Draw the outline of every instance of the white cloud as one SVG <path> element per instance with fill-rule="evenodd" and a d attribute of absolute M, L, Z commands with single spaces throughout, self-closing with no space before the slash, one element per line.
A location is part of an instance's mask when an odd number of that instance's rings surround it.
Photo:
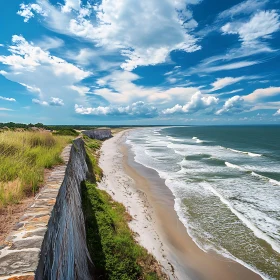
<path fill-rule="evenodd" d="M 189 70 L 193 73 L 208 73 L 225 70 L 237 69 L 254 65 L 264 62 L 266 59 L 258 60 L 252 60 L 247 58 L 260 54 L 267 54 L 276 53 L 277 51 L 268 44 L 268 39 L 272 38 L 273 33 L 279 30 L 279 16 L 276 10 L 264 11 L 260 11 L 268 2 L 268 0 L 249 0 L 240 3 L 225 11 L 220 14 L 212 25 L 198 32 L 201 36 L 205 36 L 209 33 L 215 30 L 220 30 L 224 34 L 234 34 L 238 35 L 242 45 L 239 47 L 230 48 L 226 53 L 219 55 L 213 56 L 204 60 L 194 68 Z M 225 20 L 231 20 L 231 22 L 225 23 Z M 232 63 L 228 64 L 227 62 L 231 61 L 236 60 Z M 248 21 L 248 17 L 243 15 L 250 15 Z M 232 20 L 238 17 L 238 20 Z M 244 61 L 235 61 L 238 59 Z M 268 57 L 269 60 L 272 57 Z"/>
<path fill-rule="evenodd" d="M 85 86 L 77 86 L 74 85 L 70 86 L 71 89 L 76 91 L 82 96 L 83 96 L 90 91 L 90 88 Z"/>
<path fill-rule="evenodd" d="M 127 116 L 143 118 L 152 118 L 157 116 L 158 115 L 158 111 L 156 107 L 152 106 L 141 101 L 139 101 L 127 106 L 122 106 L 118 107 L 114 106 L 101 107 L 103 106 L 95 107 L 85 107 L 81 105 L 75 105 L 75 112 L 79 114 L 85 115 L 106 116 L 122 116 L 120 115 Z"/>
<path fill-rule="evenodd" d="M 94 64 L 95 70 L 96 71 L 112 71 L 112 69 L 114 69 L 119 68 L 120 64 L 123 60 L 123 59 L 116 50 L 110 50 L 99 47 L 93 48 L 82 48 L 77 51 L 66 51 L 65 55 L 67 59 L 73 61 L 79 65 L 84 66 L 88 66 Z"/>
<path fill-rule="evenodd" d="M 213 91 L 219 90 L 225 87 L 236 83 L 244 79 L 246 77 L 235 77 L 237 78 L 231 77 L 226 77 L 224 78 L 220 78 L 216 79 L 216 81 L 211 84 L 213 88 L 210 90 Z"/>
<path fill-rule="evenodd" d="M 93 62 L 93 59 L 97 59 L 97 58 L 100 54 L 96 52 L 92 49 L 88 48 L 83 48 L 76 52 L 77 53 L 72 52 L 68 52 L 68 55 L 67 55 L 69 59 L 72 59 L 77 62 L 81 65 L 87 65 Z M 95 60 L 94 62 L 96 62 Z"/>
<path fill-rule="evenodd" d="M 32 99 L 32 101 L 35 105 L 36 104 L 44 106 L 48 106 L 49 105 L 48 102 L 42 100 L 36 99 Z"/>
<path fill-rule="evenodd" d="M 126 70 L 132 70 L 138 66 L 153 65 L 160 63 L 166 62 L 169 54 L 172 50 L 182 50 L 188 52 L 194 52 L 201 48 L 196 44 L 197 40 L 193 36 L 187 33 L 183 26 L 183 23 L 192 19 L 191 13 L 186 9 L 187 1 L 154 0 L 154 1 L 147 0 L 135 2 L 128 0 L 120 0 L 118 1 L 110 0 L 102 2 L 98 9 L 97 16 L 102 24 L 98 27 L 98 31 L 101 36 L 101 44 L 113 44 L 125 49 L 122 54 L 129 58 L 122 64 L 122 68 Z M 180 10 L 179 14 L 176 9 Z"/>
<path fill-rule="evenodd" d="M 79 68 L 74 65 L 69 63 L 62 59 L 52 55 L 47 51 L 42 50 L 40 47 L 36 46 L 32 43 L 27 42 L 24 37 L 15 35 L 12 38 L 13 45 L 8 48 L 12 55 L 6 56 L 0 56 L 0 60 L 3 64 L 8 65 L 15 70 L 22 70 L 30 72 L 34 72 L 37 66 L 49 64 L 53 71 L 58 77 L 67 74 L 72 75 L 77 81 L 88 77 L 91 73 L 83 70 Z"/>
<path fill-rule="evenodd" d="M 19 15 L 23 17 L 24 17 L 24 22 L 28 22 L 30 18 L 34 17 L 34 12 L 43 16 L 47 16 L 47 15 L 43 10 L 40 5 L 36 4 L 28 4 L 26 5 L 22 3 L 21 5 L 20 3 L 20 10 L 16 13 Z"/>
<path fill-rule="evenodd" d="M 141 78 L 141 77 L 131 72 L 127 71 L 113 71 L 110 75 L 103 77 L 97 81 L 97 84 L 103 88 L 94 89 L 94 94 L 101 96 L 111 103 L 115 103 L 124 104 L 134 102 L 141 100 L 147 101 L 148 103 L 153 102 L 159 102 L 164 103 L 169 102 L 171 103 L 179 101 L 187 101 L 198 89 L 194 87 L 176 87 L 165 89 L 158 87 L 146 87 L 137 85 L 133 82 L 135 81 Z"/>
<path fill-rule="evenodd" d="M 62 99 L 55 97 L 51 97 L 49 102 L 44 100 L 34 99 L 32 99 L 32 103 L 43 106 L 64 106 L 64 103 Z"/>
<path fill-rule="evenodd" d="M 200 2 L 196 0 L 191 1 L 185 0 L 169 1 L 171 0 L 144 0 L 140 1 L 122 0 L 103 0 L 102 2 L 91 7 L 88 5 L 81 7 L 80 1 L 76 0 L 67 0 L 62 9 L 56 6 L 51 5 L 48 1 L 37 0 L 38 4 L 43 11 L 47 11 L 47 14 L 37 13 L 43 17 L 44 24 L 51 29 L 61 33 L 82 38 L 82 39 L 94 42 L 98 46 L 108 49 L 120 49 L 122 55 L 127 58 L 121 66 L 124 69 L 129 71 L 139 66 L 153 65 L 166 62 L 171 51 L 176 50 L 181 50 L 187 52 L 193 52 L 200 49 L 196 38 L 189 33 L 197 26 L 196 21 L 192 18 L 192 14 L 187 6 L 191 4 L 196 4 Z M 19 12 L 22 16 L 27 13 L 31 12 L 33 17 L 32 9 L 23 5 Z M 91 18 L 89 17 L 90 13 L 96 14 Z M 25 16 L 26 21 L 31 17 Z M 74 8 L 75 13 L 71 12 Z"/>
<path fill-rule="evenodd" d="M 244 99 L 249 102 L 253 102 L 269 97 L 280 95 L 280 87 L 270 87 L 268 88 L 263 88 L 257 89 L 253 92 L 250 94 L 246 96 L 244 96 Z"/>
<path fill-rule="evenodd" d="M 238 15 L 244 14 L 242 15 L 250 14 L 264 7 L 268 2 L 268 0 L 248 0 L 237 4 L 230 8 L 222 12 L 218 15 L 218 19 L 232 18 Z"/>
<path fill-rule="evenodd" d="M 236 96 L 229 98 L 225 103 L 221 109 L 216 112 L 216 115 L 229 114 L 236 113 L 240 113 L 248 109 L 248 107 L 245 103 L 245 101 L 243 97 L 236 95 Z"/>
<path fill-rule="evenodd" d="M 271 49 L 268 45 L 263 42 L 259 42 L 256 44 L 246 45 L 242 44 L 241 48 L 231 48 L 228 52 L 221 55 L 213 56 L 204 60 L 195 67 L 188 70 L 188 74 L 204 73 L 208 73 L 226 70 L 230 70 L 242 68 L 252 66 L 264 62 L 264 60 L 246 60 L 236 61 L 237 59 L 241 59 L 246 57 L 250 57 L 259 54 L 270 53 L 276 52 L 276 50 Z M 236 62 L 229 63 L 227 62 L 234 60 Z"/>
<path fill-rule="evenodd" d="M 240 62 L 235 62 L 216 66 L 212 66 L 212 63 L 209 63 L 209 65 L 203 63 L 199 65 L 195 68 L 189 71 L 190 74 L 199 73 L 209 73 L 221 71 L 238 69 L 247 67 L 260 63 L 260 61 L 238 61 Z"/>
<path fill-rule="evenodd" d="M 50 98 L 50 94 L 59 98 L 69 100 L 74 103 L 75 102 L 74 98 L 78 96 L 77 91 L 72 89 L 71 86 L 75 86 L 81 82 L 85 78 L 89 77 L 92 73 L 76 66 L 56 56 L 51 55 L 49 52 L 27 41 L 21 36 L 13 35 L 12 40 L 13 44 L 8 49 L 11 54 L 6 56 L 4 55 L 0 56 L 0 63 L 7 65 L 8 69 L 5 71 L 1 71 L 1 74 L 8 79 L 24 86 L 30 92 L 38 96 L 34 99 L 47 100 Z"/>
<path fill-rule="evenodd" d="M 218 94 L 219 95 L 231 94 L 239 92 L 245 90 L 242 88 L 240 89 L 238 89 L 227 92 L 223 92 Z"/>
<path fill-rule="evenodd" d="M 12 102 L 16 102 L 16 99 L 12 98 L 8 98 L 6 97 L 0 96 L 0 99 L 6 101 Z"/>
<path fill-rule="evenodd" d="M 44 50 L 49 50 L 59 48 L 63 46 L 64 45 L 64 41 L 61 39 L 55 37 L 43 36 L 43 39 L 37 42 L 36 42 L 38 46 Z"/>
<path fill-rule="evenodd" d="M 29 92 L 41 94 L 41 89 L 33 85 L 28 85 L 24 83 L 20 83 L 19 81 L 19 85 L 20 84 L 25 87 L 26 87 L 26 88 Z M 8 76 L 8 74 L 7 72 L 6 75 L 3 76 Z"/>
<path fill-rule="evenodd" d="M 72 11 L 73 10 L 78 10 L 76 11 L 80 10 L 81 1 L 79 0 L 65 0 L 65 5 L 61 7 L 62 12 L 67 13 Z"/>
<path fill-rule="evenodd" d="M 51 101 L 49 103 L 50 106 L 64 106 L 64 103 L 62 99 L 54 97 L 51 97 Z"/>
<path fill-rule="evenodd" d="M 263 110 L 261 109 L 277 110 L 280 106 L 280 101 L 276 101 L 274 102 L 262 102 L 255 104 L 253 108 L 251 109 L 254 110 Z"/>
<path fill-rule="evenodd" d="M 274 115 L 275 116 L 280 116 L 280 109 L 278 110 L 277 111 Z"/>
<path fill-rule="evenodd" d="M 0 111 L 13 111 L 13 110 L 8 108 L 0 107 Z"/>
<path fill-rule="evenodd" d="M 192 96 L 190 101 L 186 104 L 182 106 L 178 104 L 171 108 L 170 108 L 163 110 L 163 114 L 186 113 L 194 113 L 200 110 L 207 109 L 205 108 L 210 109 L 217 104 L 219 99 L 213 96 L 203 96 L 199 91 Z"/>
<path fill-rule="evenodd" d="M 261 11 L 255 14 L 248 22 L 244 23 L 239 21 L 230 23 L 228 23 L 221 28 L 223 34 L 238 34 L 240 39 L 244 45 L 255 45 L 261 39 L 266 39 L 271 38 L 271 34 L 272 34 L 280 29 L 279 15 L 274 9 L 269 11 Z"/>

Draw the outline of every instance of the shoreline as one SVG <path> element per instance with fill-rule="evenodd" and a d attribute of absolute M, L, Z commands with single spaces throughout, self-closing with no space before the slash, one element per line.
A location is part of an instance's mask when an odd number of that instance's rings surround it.
<path fill-rule="evenodd" d="M 157 172 L 135 162 L 133 153 L 125 142 L 125 136 L 128 132 L 122 131 L 112 138 L 104 142 L 101 149 L 100 166 L 103 169 L 104 175 L 103 181 L 97 187 L 107 191 L 114 199 L 123 204 L 134 219 L 129 225 L 131 230 L 135 232 L 137 241 L 155 256 L 171 279 L 186 279 L 201 280 L 199 279 L 220 280 L 228 279 L 231 280 L 258 280 L 263 278 L 259 275 L 241 264 L 224 257 L 214 252 L 204 252 L 199 248 L 188 234 L 186 229 L 179 219 L 174 208 L 174 196 L 167 187 L 162 179 L 158 176 Z"/>

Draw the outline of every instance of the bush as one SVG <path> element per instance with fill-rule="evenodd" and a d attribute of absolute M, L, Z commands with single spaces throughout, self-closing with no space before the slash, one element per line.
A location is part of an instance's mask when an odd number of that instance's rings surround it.
<path fill-rule="evenodd" d="M 79 134 L 76 130 L 72 129 L 60 129 L 62 130 L 58 130 L 52 133 L 55 135 L 71 136 L 73 136 L 77 137 Z"/>

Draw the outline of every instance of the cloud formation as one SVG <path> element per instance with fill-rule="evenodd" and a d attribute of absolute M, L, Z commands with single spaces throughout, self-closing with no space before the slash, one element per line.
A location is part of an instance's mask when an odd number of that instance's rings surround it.
<path fill-rule="evenodd" d="M 51 97 L 50 101 L 49 102 L 44 100 L 34 99 L 32 99 L 32 102 L 35 104 L 43 106 L 64 106 L 64 103 L 62 99 L 54 97 Z"/>
<path fill-rule="evenodd" d="M 126 116 L 142 118 L 152 118 L 157 116 L 158 115 L 158 111 L 155 107 L 145 103 L 141 101 L 139 101 L 127 106 L 119 106 L 121 107 L 112 106 L 102 107 L 104 106 L 94 107 L 87 107 L 87 108 L 81 105 L 75 105 L 75 112 L 79 114 L 85 115 L 106 116 Z"/>
<path fill-rule="evenodd" d="M 43 10 L 40 5 L 33 3 L 34 4 L 29 4 L 25 5 L 23 2 L 21 5 L 20 3 L 20 10 L 16 13 L 19 15 L 23 17 L 24 17 L 24 22 L 29 22 L 27 21 L 31 20 L 29 19 L 34 17 L 34 13 L 44 16 L 47 16 L 47 13 L 43 11 Z"/>
<path fill-rule="evenodd" d="M 257 11 L 262 8 L 267 4 L 269 0 L 248 0 L 237 4 L 230 8 L 222 12 L 218 15 L 218 19 L 220 20 L 222 19 L 233 18 L 236 16 L 250 14 Z"/>
<path fill-rule="evenodd" d="M 263 88 L 257 89 L 253 92 L 250 94 L 244 97 L 245 100 L 249 102 L 254 102 L 259 101 L 263 99 L 275 96 L 280 95 L 280 87 L 271 87 L 267 88 Z"/>
<path fill-rule="evenodd" d="M 12 38 L 12 44 L 8 49 L 11 54 L 9 55 L 0 55 L 0 62 L 9 68 L 5 71 L 1 71 L 1 74 L 10 80 L 18 83 L 26 88 L 30 92 L 37 95 L 35 99 L 43 100 L 43 101 L 50 98 L 49 93 L 51 93 L 57 97 L 64 99 L 70 95 L 74 95 L 79 93 L 78 88 L 71 88 L 74 86 L 78 87 L 78 85 L 83 79 L 88 77 L 92 74 L 90 71 L 86 71 L 56 56 L 51 55 L 49 51 L 45 50 L 31 42 L 28 42 L 23 36 L 14 35 Z"/>
<path fill-rule="evenodd" d="M 223 34 L 237 34 L 240 40 L 244 46 L 255 46 L 255 44 L 263 44 L 258 40 L 265 39 L 269 39 L 273 33 L 277 32 L 280 28 L 279 15 L 276 10 L 272 10 L 268 11 L 261 11 L 254 15 L 249 21 L 244 23 L 239 21 L 230 23 L 228 23 L 221 28 Z"/>
<path fill-rule="evenodd" d="M 0 99 L 6 101 L 12 102 L 16 102 L 16 99 L 12 98 L 11 98 L 0 96 Z"/>
<path fill-rule="evenodd" d="M 280 28 L 280 17 L 276 5 L 269 0 L 246 0 L 222 12 L 215 14 L 223 5 L 209 10 L 209 17 L 198 23 L 195 19 L 191 5 L 199 4 L 203 0 L 144 0 L 140 1 L 122 0 L 103 0 L 90 2 L 79 0 L 64 0 L 57 2 L 46 0 L 31 0 L 20 5 L 18 13 L 27 24 L 34 24 L 35 19 L 52 32 L 32 33 L 33 42 L 20 35 L 13 35 L 11 46 L 5 45 L 0 60 L 2 67 L 0 74 L 6 78 L 21 85 L 14 91 L 10 91 L 17 100 L 22 100 L 17 94 L 21 88 L 34 104 L 48 107 L 49 114 L 63 110 L 70 110 L 69 119 L 82 115 L 88 115 L 110 119 L 120 115 L 120 119 L 147 118 L 158 117 L 172 120 L 174 114 L 195 114 L 199 119 L 210 113 L 218 115 L 238 113 L 254 110 L 268 106 L 275 111 L 280 107 L 276 100 L 280 92 L 276 74 L 272 75 L 267 70 L 262 78 L 275 87 L 260 89 L 257 64 L 263 63 L 278 55 L 276 36 Z M 14 102 L 13 98 L 0 96 L 0 100 Z M 211 31 L 216 31 L 211 38 L 204 39 Z M 154 66 L 158 67 L 145 67 L 135 70 L 138 66 Z M 65 106 L 58 110 L 50 106 Z M 232 95 L 248 93 L 252 92 L 246 96 Z M 34 106 L 38 111 L 43 108 Z M 244 74 L 246 70 L 253 74 Z M 231 94 L 229 100 L 225 94 Z M 222 93 L 225 87 L 228 91 Z M 214 117 L 219 120 L 223 118 Z"/>
<path fill-rule="evenodd" d="M 47 101 L 45 101 L 37 99 L 32 99 L 32 103 L 43 106 L 48 106 L 49 105 Z"/>
<path fill-rule="evenodd" d="M 168 114 L 181 113 L 186 113 L 186 114 L 190 113 L 194 113 L 201 110 L 206 109 L 211 109 L 217 104 L 219 99 L 213 96 L 203 96 L 199 91 L 192 96 L 190 101 L 184 105 L 183 106 L 178 104 L 171 108 L 166 108 L 168 109 L 163 110 L 163 114 L 168 115 Z"/>
<path fill-rule="evenodd" d="M 148 103 L 155 102 L 166 103 L 168 102 L 187 101 L 198 89 L 194 87 L 174 87 L 167 89 L 159 87 L 146 87 L 135 84 L 136 81 L 140 80 L 140 76 L 134 73 L 127 71 L 115 71 L 110 74 L 98 80 L 97 83 L 100 88 L 94 90 L 93 94 L 101 96 L 111 103 L 117 103 L 122 104 L 134 102 L 141 100 L 147 101 Z"/>
<path fill-rule="evenodd" d="M 139 66 L 155 65 L 166 62 L 170 53 L 174 50 L 181 50 L 187 52 L 195 52 L 201 48 L 197 43 L 197 39 L 190 33 L 197 25 L 188 6 L 198 4 L 201 0 L 194 0 L 190 1 L 184 0 L 177 1 L 163 0 L 156 0 L 152 1 L 148 0 L 137 1 L 123 0 L 111 0 L 103 1 L 93 6 L 89 5 L 82 5 L 80 0 L 67 0 L 63 6 L 53 6 L 47 1 L 37 0 L 37 4 L 21 5 L 18 14 L 24 17 L 26 23 L 36 12 L 44 22 L 47 27 L 58 32 L 93 42 L 98 46 L 102 46 L 109 49 L 119 49 L 121 53 L 127 59 L 120 66 L 129 72 Z"/>
<path fill-rule="evenodd" d="M 231 77 L 226 77 L 224 78 L 220 78 L 216 79 L 216 81 L 211 84 L 212 88 L 211 91 L 214 91 L 219 90 L 227 86 L 231 85 L 240 81 L 244 79 L 244 77 L 235 77 L 237 78 Z"/>
<path fill-rule="evenodd" d="M 49 103 L 50 106 L 64 106 L 64 103 L 62 99 L 54 97 L 51 97 L 51 99 Z"/>
<path fill-rule="evenodd" d="M 236 113 L 240 113 L 248 109 L 248 107 L 245 103 L 245 101 L 243 97 L 237 95 L 235 96 L 230 98 L 226 101 L 221 109 L 216 112 L 216 115 L 231 114 Z"/>
<path fill-rule="evenodd" d="M 8 108 L 0 107 L 0 111 L 13 111 L 13 110 Z"/>

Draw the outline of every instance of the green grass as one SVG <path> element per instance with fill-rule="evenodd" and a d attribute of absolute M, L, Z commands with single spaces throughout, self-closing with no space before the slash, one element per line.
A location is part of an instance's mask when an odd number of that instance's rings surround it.
<path fill-rule="evenodd" d="M 83 137 L 87 154 L 87 164 L 92 172 L 90 173 L 91 175 L 91 180 L 95 182 L 98 181 L 96 182 L 100 181 L 103 175 L 102 170 L 99 166 L 98 163 L 99 155 L 99 151 L 101 147 L 102 143 L 102 141 L 94 139 L 92 139 L 84 135 Z"/>
<path fill-rule="evenodd" d="M 88 248 L 94 265 L 93 272 L 96 279 L 105 280 L 130 280 L 143 279 L 147 280 L 166 279 L 168 278 L 162 273 L 159 265 L 152 255 L 149 254 L 146 249 L 139 245 L 135 240 L 132 232 L 127 223 L 133 219 L 126 211 L 125 207 L 121 204 L 113 201 L 109 194 L 104 191 L 97 189 L 96 182 L 102 178 L 102 171 L 98 165 L 98 151 L 101 145 L 102 141 L 93 140 L 86 137 L 85 139 L 87 154 L 87 162 L 91 173 L 90 180 L 82 184 L 82 194 L 83 210 L 85 219 Z"/>
<path fill-rule="evenodd" d="M 96 152 L 98 152 L 101 147 L 102 143 L 102 141 L 96 139 L 92 139 L 85 135 L 83 135 L 83 138 L 87 148 L 89 148 L 91 153 L 96 154 Z"/>
<path fill-rule="evenodd" d="M 39 186 L 43 182 L 44 172 L 44 168 L 50 168 L 55 165 L 62 163 L 60 155 L 64 147 L 69 143 L 73 137 L 63 136 L 54 136 L 50 133 L 46 132 L 33 132 L 27 131 L 21 132 L 5 131 L 0 134 L 0 208 L 11 203 L 16 203 L 26 196 L 36 192 Z"/>
<path fill-rule="evenodd" d="M 112 200 L 110 196 L 105 192 L 97 189 L 94 183 L 87 182 L 82 185 L 83 208 L 86 222 L 86 228 L 88 247 L 95 268 L 94 273 L 97 279 L 122 280 L 145 279 L 149 280 L 166 279 L 157 275 L 155 269 L 158 265 L 155 259 L 142 247 L 134 240 L 133 235 L 127 224 L 131 219 L 130 215 L 126 211 L 123 205 Z"/>
<path fill-rule="evenodd" d="M 61 129 L 56 131 L 52 134 L 57 135 L 69 136 L 73 136 L 77 137 L 79 134 L 80 133 L 73 129 Z"/>

